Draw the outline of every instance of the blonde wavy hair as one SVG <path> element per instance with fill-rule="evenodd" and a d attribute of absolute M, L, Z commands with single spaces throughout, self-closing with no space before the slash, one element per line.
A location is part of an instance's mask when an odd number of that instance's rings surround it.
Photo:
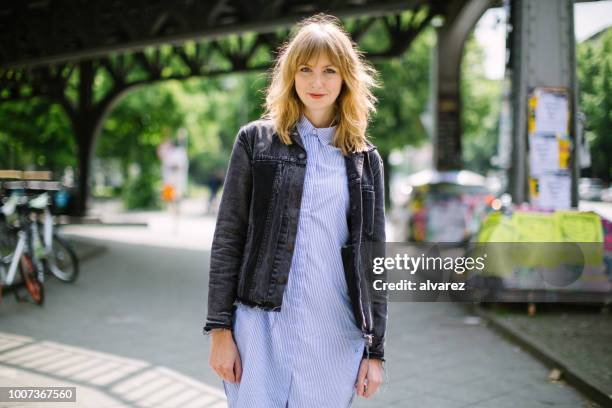
<path fill-rule="evenodd" d="M 332 64 L 338 68 L 343 81 L 342 88 L 335 104 L 335 117 L 334 122 L 337 127 L 333 140 L 333 145 L 341 150 L 345 156 L 350 152 L 364 151 L 366 147 L 366 131 L 371 114 L 376 112 L 376 99 L 371 90 L 378 86 L 377 73 L 373 67 L 368 64 L 337 18 L 324 14 L 317 14 L 298 23 L 297 30 L 287 43 L 280 48 L 278 57 L 271 73 L 271 81 L 266 94 L 265 111 L 264 118 L 272 120 L 282 142 L 287 145 L 292 144 L 290 133 L 302 114 L 304 107 L 295 89 L 295 77 L 298 67 L 325 52 Z"/>

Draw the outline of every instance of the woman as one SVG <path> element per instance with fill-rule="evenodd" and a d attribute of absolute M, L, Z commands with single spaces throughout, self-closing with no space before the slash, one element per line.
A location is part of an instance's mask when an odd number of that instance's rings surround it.
<path fill-rule="evenodd" d="M 223 380 L 230 407 L 350 407 L 355 394 L 365 397 L 373 396 L 382 381 L 387 310 L 386 296 L 374 292 L 368 284 L 363 259 L 367 244 L 385 242 L 383 174 L 382 159 L 365 135 L 369 116 L 375 109 L 371 89 L 375 86 L 374 71 L 366 64 L 337 19 L 322 14 L 303 20 L 295 34 L 279 53 L 267 93 L 265 118 L 247 125 L 240 130 L 233 149 L 222 196 L 212 248 L 207 320 L 204 331 L 211 334 L 210 365 Z"/>

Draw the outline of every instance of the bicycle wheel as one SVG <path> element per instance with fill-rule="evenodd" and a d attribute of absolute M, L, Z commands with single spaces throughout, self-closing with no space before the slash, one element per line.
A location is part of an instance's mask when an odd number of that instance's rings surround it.
<path fill-rule="evenodd" d="M 57 234 L 53 234 L 52 250 L 47 259 L 47 264 L 50 271 L 61 281 L 72 283 L 77 279 L 79 272 L 79 263 L 76 255 L 69 242 Z"/>
<path fill-rule="evenodd" d="M 42 305 L 44 302 L 44 287 L 36 277 L 36 273 L 34 269 L 33 263 L 29 255 L 23 254 L 20 260 L 20 269 L 24 284 L 32 300 L 38 305 Z"/>

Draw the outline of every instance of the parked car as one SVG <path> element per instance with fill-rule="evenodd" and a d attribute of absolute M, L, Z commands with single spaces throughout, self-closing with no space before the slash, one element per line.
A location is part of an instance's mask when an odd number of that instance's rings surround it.
<path fill-rule="evenodd" d="M 578 186 L 580 200 L 593 201 L 601 201 L 602 197 L 603 184 L 600 179 L 592 178 L 580 178 Z"/>
<path fill-rule="evenodd" d="M 612 203 L 612 187 L 609 187 L 601 191 L 601 200 L 603 201 Z"/>

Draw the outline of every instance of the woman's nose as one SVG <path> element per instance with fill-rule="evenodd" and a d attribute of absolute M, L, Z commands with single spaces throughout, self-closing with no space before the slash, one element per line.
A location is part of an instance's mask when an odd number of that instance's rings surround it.
<path fill-rule="evenodd" d="M 313 77 L 312 86 L 315 88 L 321 87 L 323 85 L 323 81 L 321 76 L 317 74 L 316 73 Z"/>

